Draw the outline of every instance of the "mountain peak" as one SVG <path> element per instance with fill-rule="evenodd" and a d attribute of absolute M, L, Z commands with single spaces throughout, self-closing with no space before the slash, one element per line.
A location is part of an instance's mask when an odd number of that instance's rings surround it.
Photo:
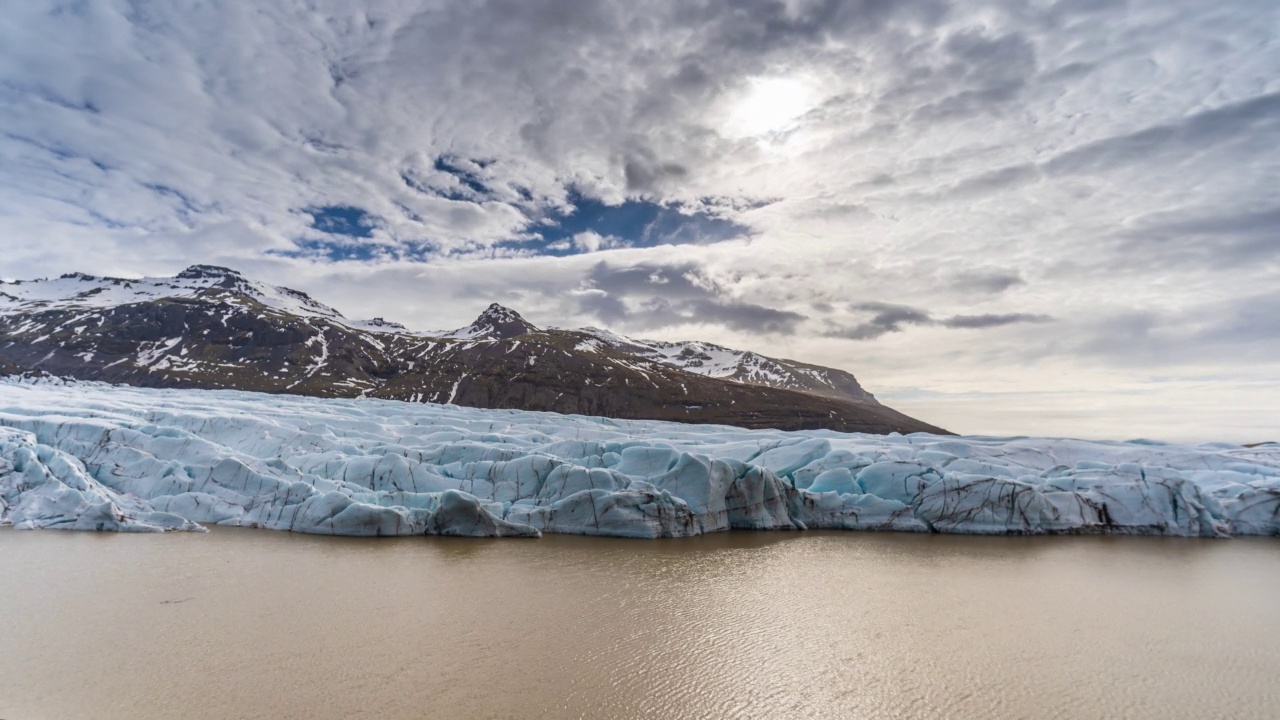
<path fill-rule="evenodd" d="M 480 317 L 491 316 L 512 316 L 519 317 L 519 314 L 515 311 L 500 304 L 495 302 L 490 304 L 486 310 L 482 313 Z"/>
<path fill-rule="evenodd" d="M 228 268 L 220 266 L 200 264 L 196 264 L 188 267 L 179 273 L 176 277 L 180 279 L 199 279 L 222 278 L 232 277 L 236 278 L 243 279 L 243 275 L 238 271 Z"/>
<path fill-rule="evenodd" d="M 217 280 L 216 286 L 228 289 L 243 289 L 249 286 L 249 281 L 238 271 L 221 266 L 197 264 L 188 267 L 176 275 L 176 279 L 195 280 Z"/>
<path fill-rule="evenodd" d="M 483 337 L 499 339 L 507 339 L 540 330 L 524 319 L 518 312 L 497 303 L 493 303 L 468 327 L 458 333 L 467 337 Z"/>

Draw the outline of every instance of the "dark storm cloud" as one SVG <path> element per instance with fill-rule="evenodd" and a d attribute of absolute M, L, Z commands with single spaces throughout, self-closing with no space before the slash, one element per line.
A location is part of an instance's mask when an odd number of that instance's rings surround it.
<path fill-rule="evenodd" d="M 692 324 L 713 324 L 744 332 L 774 334 L 791 334 L 806 317 L 798 313 L 767 307 L 733 298 L 722 284 L 712 279 L 702 265 L 690 262 L 671 264 L 643 264 L 632 266 L 615 266 L 600 262 L 590 270 L 584 283 L 591 291 L 579 294 L 580 310 L 606 323 L 646 330 Z"/>
<path fill-rule="evenodd" d="M 956 329 L 983 329 L 1021 323 L 1035 323 L 1050 322 L 1052 318 L 1044 315 L 1021 313 L 966 315 L 957 315 L 936 320 L 929 312 L 909 306 L 877 302 L 851 304 L 850 309 L 856 312 L 871 315 L 870 319 L 852 325 L 836 326 L 827 332 L 827 336 L 856 340 L 871 340 L 890 333 L 900 332 L 907 326 L 937 326 Z"/>

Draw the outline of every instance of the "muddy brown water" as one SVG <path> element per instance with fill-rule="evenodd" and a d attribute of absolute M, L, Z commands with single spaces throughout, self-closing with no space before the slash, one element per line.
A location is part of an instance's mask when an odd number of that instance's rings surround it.
<path fill-rule="evenodd" d="M 0 530 L 0 718 L 721 718 L 1280 718 L 1280 541 L 1263 539 L 1218 541 L 1102 537 L 994 538 L 854 533 L 728 533 L 689 539 L 642 541 L 548 535 L 541 540 L 347 539 L 217 527 L 210 534 L 126 535 Z"/>

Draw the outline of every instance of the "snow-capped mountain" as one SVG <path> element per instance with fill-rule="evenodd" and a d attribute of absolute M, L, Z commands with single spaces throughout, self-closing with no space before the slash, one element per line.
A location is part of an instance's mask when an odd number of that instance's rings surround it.
<path fill-rule="evenodd" d="M 539 333 L 540 329 L 525 320 L 519 313 L 493 302 L 471 325 L 452 332 L 441 334 L 442 337 L 464 340 L 469 339 L 485 339 L 506 340 L 530 333 Z"/>
<path fill-rule="evenodd" d="M 0 314 L 9 315 L 34 312 L 39 310 L 63 308 L 93 311 L 162 299 L 181 300 L 207 300 L 220 298 L 235 302 L 252 301 L 276 311 L 301 316 L 342 320 L 341 313 L 310 298 L 306 293 L 250 280 L 234 270 L 206 265 L 193 265 L 172 278 L 125 279 L 93 276 L 82 273 L 70 273 L 51 280 L 0 282 Z"/>
<path fill-rule="evenodd" d="M 750 351 L 743 351 L 698 341 L 674 342 L 632 339 L 603 329 L 589 327 L 578 330 L 596 337 L 615 349 L 701 375 L 754 385 L 760 385 L 858 401 L 874 402 L 874 396 L 862 388 L 854 376 L 845 371 L 792 361 L 766 357 Z"/>
<path fill-rule="evenodd" d="M 697 342 L 674 343 L 632 339 L 600 329 L 569 330 L 537 327 L 512 310 L 493 303 L 469 326 L 448 332 L 414 332 L 380 318 L 355 322 L 301 292 L 254 281 L 226 268 L 196 265 L 171 278 L 121 279 L 73 273 L 54 279 L 0 283 L 0 374 L 36 373 L 149 387 L 227 388 L 333 397 L 373 397 L 474 406 L 788 429 L 814 428 L 874 432 L 941 431 L 879 404 L 850 373 Z"/>

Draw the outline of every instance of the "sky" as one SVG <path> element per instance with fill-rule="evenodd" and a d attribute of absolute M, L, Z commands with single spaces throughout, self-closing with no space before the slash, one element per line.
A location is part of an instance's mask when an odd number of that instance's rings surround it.
<path fill-rule="evenodd" d="M 378 316 L 422 330 L 463 326 L 493 301 L 508 305 L 540 325 L 604 327 L 642 338 L 702 340 L 850 370 L 883 402 L 961 433 L 1248 442 L 1280 439 L 1280 7 L 1274 0 L 1099 0 L 952 2 L 945 0 L 478 0 L 256 1 L 8 0 L 0 14 L 0 277 L 37 278 L 75 271 L 118 276 L 172 275 L 192 263 L 212 263 L 303 291 L 357 319 Z"/>

